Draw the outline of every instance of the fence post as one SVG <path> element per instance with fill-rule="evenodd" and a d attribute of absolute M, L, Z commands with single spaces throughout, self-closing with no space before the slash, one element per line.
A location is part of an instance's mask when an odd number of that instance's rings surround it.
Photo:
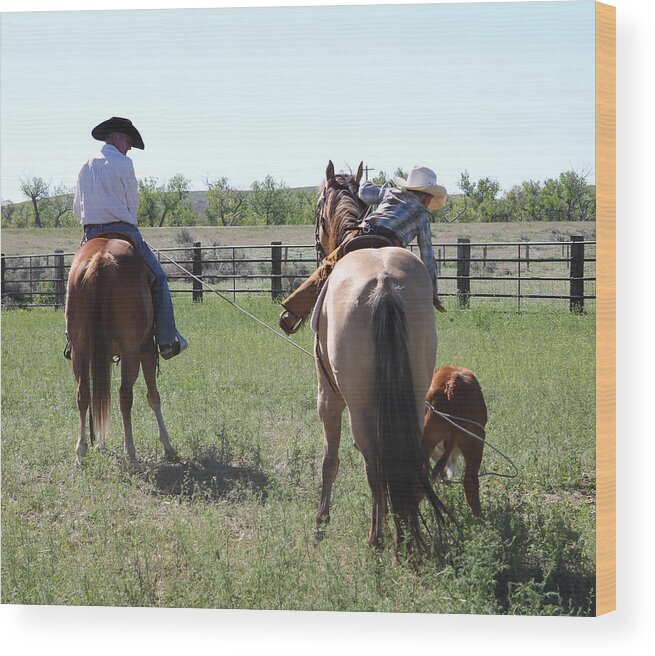
<path fill-rule="evenodd" d="M 584 310 L 584 249 L 583 236 L 579 235 L 571 235 L 570 283 L 570 311 L 580 313 Z"/>
<path fill-rule="evenodd" d="M 282 296 L 282 280 L 281 276 L 282 262 L 282 242 L 278 241 L 273 241 L 271 244 L 271 260 L 272 264 L 271 277 L 271 289 L 272 299 L 275 300 Z"/>
<path fill-rule="evenodd" d="M 469 307 L 470 291 L 470 239 L 466 238 L 458 238 L 457 253 L 457 291 L 460 307 L 464 308 Z"/>
<path fill-rule="evenodd" d="M 3 253 L 2 252 L 0 261 L 1 263 L 1 274 L 0 285 L 3 291 L 4 291 L 5 285 L 5 254 Z"/>
<path fill-rule="evenodd" d="M 529 272 L 530 268 L 530 245 L 526 240 L 525 247 L 525 255 L 526 267 Z"/>
<path fill-rule="evenodd" d="M 196 277 L 201 278 L 202 276 L 202 257 L 201 242 L 194 242 L 193 259 L 193 267 L 192 272 Z M 192 298 L 193 302 L 203 302 L 203 290 L 202 283 L 194 278 L 192 284 Z"/>
<path fill-rule="evenodd" d="M 65 296 L 64 263 L 63 250 L 55 250 L 54 253 L 55 287 L 55 307 L 63 307 Z"/>

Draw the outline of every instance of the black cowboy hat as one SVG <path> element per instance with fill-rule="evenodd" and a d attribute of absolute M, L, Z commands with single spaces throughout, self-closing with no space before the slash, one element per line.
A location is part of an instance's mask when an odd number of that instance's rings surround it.
<path fill-rule="evenodd" d="M 93 138 L 100 141 L 105 141 L 107 136 L 113 132 L 119 132 L 128 135 L 132 140 L 132 147 L 144 150 L 144 144 L 141 135 L 129 119 L 118 117 L 112 117 L 93 128 L 91 133 Z"/>

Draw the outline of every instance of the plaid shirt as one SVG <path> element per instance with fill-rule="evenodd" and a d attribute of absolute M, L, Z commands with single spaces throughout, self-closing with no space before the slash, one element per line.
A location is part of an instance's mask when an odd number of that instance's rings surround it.
<path fill-rule="evenodd" d="M 360 185 L 359 196 L 366 204 L 379 206 L 365 220 L 371 224 L 384 227 L 393 231 L 405 248 L 416 236 L 421 258 L 429 273 L 433 284 L 434 295 L 437 295 L 437 275 L 431 241 L 432 237 L 430 226 L 430 215 L 428 211 L 421 203 L 415 194 L 395 188 L 384 188 L 377 186 L 370 182 L 366 181 Z"/>

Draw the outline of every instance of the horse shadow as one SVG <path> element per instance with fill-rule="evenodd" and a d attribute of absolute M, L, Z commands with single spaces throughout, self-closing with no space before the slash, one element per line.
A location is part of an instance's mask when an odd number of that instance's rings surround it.
<path fill-rule="evenodd" d="M 231 461 L 212 446 L 190 459 L 173 462 L 164 460 L 143 461 L 143 477 L 150 484 L 153 495 L 171 497 L 191 501 L 239 503 L 254 495 L 262 504 L 267 500 L 269 483 L 268 477 L 260 470 L 248 463 Z"/>

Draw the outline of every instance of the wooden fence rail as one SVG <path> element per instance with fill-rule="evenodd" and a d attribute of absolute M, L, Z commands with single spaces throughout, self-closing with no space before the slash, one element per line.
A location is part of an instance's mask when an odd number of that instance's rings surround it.
<path fill-rule="evenodd" d="M 473 243 L 467 238 L 458 239 L 457 243 L 434 244 L 441 297 L 455 297 L 462 308 L 470 307 L 471 298 L 498 298 L 516 300 L 519 310 L 523 301 L 537 299 L 557 301 L 567 301 L 572 312 L 584 312 L 585 300 L 595 300 L 595 243 L 573 234 L 568 242 L 503 242 Z M 249 293 L 270 294 L 273 300 L 278 300 L 301 282 L 318 264 L 314 246 L 305 244 L 287 245 L 276 242 L 251 246 L 219 246 L 203 247 L 200 241 L 189 247 L 161 249 L 166 258 L 160 258 L 167 273 L 173 294 L 191 293 L 194 302 L 202 302 L 206 291 L 202 283 L 207 283 L 222 293 L 238 294 Z M 2 306 L 45 306 L 64 307 L 66 282 L 73 254 L 58 250 L 53 253 L 1 257 Z M 193 277 L 168 262 L 168 257 L 192 273 Z M 587 263 L 592 270 L 590 275 L 584 276 Z M 537 275 L 541 269 L 548 275 Z M 175 286 L 183 281 L 186 285 Z"/>

